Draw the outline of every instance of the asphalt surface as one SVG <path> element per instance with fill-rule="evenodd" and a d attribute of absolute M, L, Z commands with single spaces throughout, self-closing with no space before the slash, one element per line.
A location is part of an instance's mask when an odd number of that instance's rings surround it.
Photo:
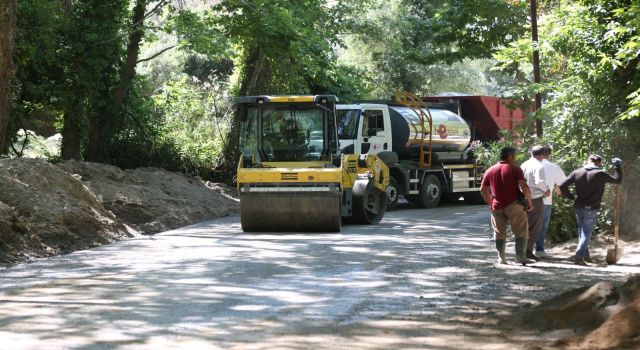
<path fill-rule="evenodd" d="M 513 241 L 508 242 L 507 251 L 511 265 L 497 266 L 486 206 L 451 205 L 427 210 L 404 208 L 388 213 L 379 226 L 344 226 L 341 233 L 242 233 L 237 215 L 151 236 L 142 236 L 93 249 L 0 270 L 0 349 L 401 349 L 511 349 L 524 347 L 521 341 L 507 336 L 495 325 L 498 319 L 507 318 L 513 310 L 530 307 L 560 292 L 604 280 L 622 283 L 636 267 L 581 267 L 559 260 L 529 268 L 513 264 Z"/>

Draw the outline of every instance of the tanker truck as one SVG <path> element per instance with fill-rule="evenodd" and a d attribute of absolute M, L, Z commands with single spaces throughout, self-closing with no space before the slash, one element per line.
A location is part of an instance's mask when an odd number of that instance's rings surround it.
<path fill-rule="evenodd" d="M 408 94 L 397 98 L 400 102 L 374 103 L 363 102 L 349 105 L 337 105 L 338 115 L 338 134 L 340 147 L 343 153 L 377 155 L 382 159 L 389 168 L 391 179 L 386 191 L 388 210 L 395 209 L 400 196 L 422 208 L 436 207 L 442 199 L 456 200 L 462 196 L 467 203 L 483 203 L 480 191 L 480 184 L 483 169 L 476 164 L 468 146 L 472 137 L 472 130 L 467 122 L 459 115 L 448 109 L 442 108 L 427 108 L 423 101 L 412 95 Z"/>
<path fill-rule="evenodd" d="M 239 125 L 239 149 L 241 154 L 237 170 L 237 183 L 240 200 L 240 218 L 243 231 L 340 231 L 342 221 L 358 224 L 378 224 L 383 217 L 387 207 L 385 191 L 390 180 L 388 168 L 376 154 L 340 154 L 338 147 L 335 106 L 338 100 L 334 95 L 297 96 L 261 96 L 235 97 Z"/>

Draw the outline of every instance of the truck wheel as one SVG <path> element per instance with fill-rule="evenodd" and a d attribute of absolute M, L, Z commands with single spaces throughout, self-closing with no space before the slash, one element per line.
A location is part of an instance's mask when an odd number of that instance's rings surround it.
<path fill-rule="evenodd" d="M 399 197 L 398 190 L 398 185 L 397 181 L 394 177 L 390 177 L 390 181 L 386 191 L 387 199 L 387 210 L 390 211 L 396 209 L 398 202 Z"/>
<path fill-rule="evenodd" d="M 440 181 L 437 176 L 433 175 L 427 175 L 420 189 L 420 192 L 418 196 L 418 200 L 416 203 L 419 207 L 426 208 L 433 208 L 438 206 L 442 194 Z"/>

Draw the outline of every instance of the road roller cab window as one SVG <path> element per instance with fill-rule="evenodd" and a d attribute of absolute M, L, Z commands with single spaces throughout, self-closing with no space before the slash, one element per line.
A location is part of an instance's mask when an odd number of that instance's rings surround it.
<path fill-rule="evenodd" d="M 258 148 L 257 119 L 257 108 L 243 108 L 239 111 L 241 120 L 240 129 L 240 152 L 246 157 L 253 160 L 259 160 Z"/>
<path fill-rule="evenodd" d="M 324 115 L 325 111 L 317 107 L 299 108 L 292 109 L 287 107 L 271 106 L 263 109 L 262 113 L 263 151 L 265 155 L 265 161 L 289 161 L 312 160 L 320 160 L 324 149 Z"/>

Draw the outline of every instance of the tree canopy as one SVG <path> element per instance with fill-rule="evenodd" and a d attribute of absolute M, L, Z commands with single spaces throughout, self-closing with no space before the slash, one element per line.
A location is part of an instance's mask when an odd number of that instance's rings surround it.
<path fill-rule="evenodd" d="M 640 81 L 637 68 L 640 41 L 638 36 L 640 5 L 634 0 L 539 1 L 540 40 L 534 48 L 530 38 L 529 0 L 496 1 L 448 0 L 429 1 L 421 0 L 299 0 L 295 1 L 229 0 L 190 3 L 161 0 L 58 1 L 53 0 L 17 1 L 13 61 L 10 102 L 6 112 L 8 124 L 6 155 L 19 156 L 15 141 L 62 133 L 62 146 L 58 158 L 94 160 L 127 167 L 155 165 L 231 181 L 231 168 L 219 170 L 233 154 L 233 116 L 228 100 L 229 95 L 331 93 L 345 100 L 388 97 L 399 88 L 424 95 L 448 92 L 487 94 L 516 98 L 526 107 L 535 92 L 542 93 L 544 105 L 533 117 L 544 119 L 545 140 L 567 150 L 566 164 L 577 165 L 586 152 L 597 147 L 605 155 L 631 151 L 636 144 L 640 114 Z M 542 56 L 542 84 L 532 84 L 531 57 L 535 47 Z"/>

